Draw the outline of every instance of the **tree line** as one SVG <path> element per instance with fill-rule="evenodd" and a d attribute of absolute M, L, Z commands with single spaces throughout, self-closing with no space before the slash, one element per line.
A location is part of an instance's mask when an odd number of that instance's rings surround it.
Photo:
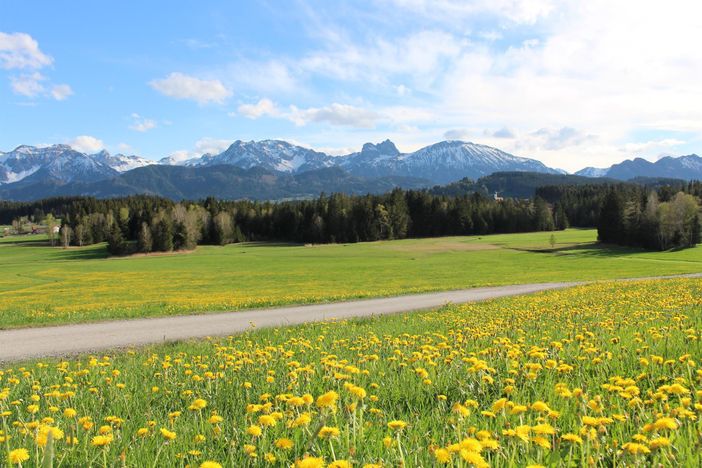
<path fill-rule="evenodd" d="M 663 185 L 654 189 L 642 185 L 627 183 L 607 185 L 561 186 L 543 187 L 537 190 L 538 196 L 561 205 L 573 226 L 598 227 L 598 239 L 603 242 L 661 250 L 690 247 L 700 243 L 700 210 L 699 201 L 702 197 L 702 182 L 680 182 L 675 184 Z"/>
<path fill-rule="evenodd" d="M 24 212 L 31 212 L 39 206 L 46 208 L 62 222 L 60 241 L 66 245 L 82 246 L 107 241 L 109 251 L 120 256 L 127 253 L 193 249 L 198 244 L 226 244 L 236 242 L 265 240 L 304 243 L 348 243 L 377 240 L 459 235 L 544 231 L 567 228 L 568 222 L 562 207 L 550 205 L 540 197 L 530 200 L 507 199 L 499 202 L 478 193 L 457 196 L 435 195 L 425 191 L 395 189 L 388 194 L 356 196 L 338 193 L 320 196 L 316 199 L 280 202 L 234 201 L 219 200 L 211 197 L 204 200 L 178 203 L 162 198 L 150 196 L 134 196 L 110 199 L 98 199 L 87 197 L 66 199 L 64 203 L 21 204 Z"/>
<path fill-rule="evenodd" d="M 380 195 L 321 194 L 317 199 L 276 202 L 218 200 L 212 197 L 203 200 L 175 202 L 165 198 L 143 195 L 109 199 L 85 197 L 58 198 L 26 203 L 0 202 L 0 221 L 24 216 L 37 222 L 44 218 L 61 219 L 60 244 L 81 246 L 105 241 L 113 254 L 194 249 L 199 243 L 220 245 L 244 241 L 277 241 L 301 243 L 345 243 L 406 238 L 561 230 L 571 225 L 578 227 L 597 227 L 600 240 L 604 242 L 658 249 L 689 246 L 700 242 L 698 201 L 702 196 L 702 183 L 692 182 L 653 187 L 630 183 L 550 186 L 538 188 L 533 198 L 496 200 L 480 193 L 442 194 L 427 190 L 396 190 Z"/>

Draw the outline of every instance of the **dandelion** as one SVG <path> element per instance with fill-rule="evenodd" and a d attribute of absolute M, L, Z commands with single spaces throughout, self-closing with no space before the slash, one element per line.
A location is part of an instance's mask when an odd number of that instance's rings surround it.
<path fill-rule="evenodd" d="M 251 425 L 246 429 L 246 433 L 254 437 L 258 437 L 262 435 L 262 431 L 261 427 L 255 425 Z"/>
<path fill-rule="evenodd" d="M 400 431 L 407 427 L 407 423 L 405 421 L 399 420 L 394 420 L 387 423 L 388 428 L 389 428 L 394 431 Z"/>
<path fill-rule="evenodd" d="M 537 425 L 531 427 L 532 432 L 536 434 L 543 435 L 552 435 L 556 433 L 555 429 L 549 424 L 537 424 Z"/>
<path fill-rule="evenodd" d="M 203 399 L 197 399 L 193 401 L 193 403 L 189 406 L 189 410 L 194 411 L 199 411 L 207 407 L 207 401 Z"/>
<path fill-rule="evenodd" d="M 656 430 L 676 430 L 679 426 L 677 422 L 674 418 L 667 417 L 663 417 L 656 420 L 653 424 L 653 428 Z"/>
<path fill-rule="evenodd" d="M 285 438 L 280 438 L 275 441 L 275 446 L 280 449 L 287 450 L 293 449 L 294 443 L 291 439 Z"/>
<path fill-rule="evenodd" d="M 339 397 L 338 393 L 334 391 L 330 391 L 318 397 L 316 401 L 316 405 L 320 408 L 325 409 L 336 408 L 336 403 Z"/>
<path fill-rule="evenodd" d="M 24 448 L 15 449 L 10 451 L 8 455 L 8 459 L 11 464 L 20 464 L 28 460 L 29 460 L 30 456 L 28 450 Z"/>
<path fill-rule="evenodd" d="M 213 461 L 204 461 L 198 466 L 201 468 L 222 468 L 222 466 L 220 463 Z"/>
<path fill-rule="evenodd" d="M 483 457 L 477 452 L 461 449 L 459 454 L 463 460 L 472 465 L 479 468 L 487 467 L 489 465 L 485 461 Z"/>
<path fill-rule="evenodd" d="M 622 449 L 631 454 L 636 455 L 643 455 L 648 454 L 652 451 L 645 445 L 638 443 L 633 442 L 629 442 L 622 445 Z"/>
<path fill-rule="evenodd" d="M 295 468 L 323 468 L 325 464 L 323 458 L 317 457 L 307 457 L 295 462 Z"/>
<path fill-rule="evenodd" d="M 163 438 L 167 441 L 171 441 L 175 439 L 176 439 L 176 433 L 165 428 L 160 428 L 160 432 Z"/>
<path fill-rule="evenodd" d="M 561 436 L 561 440 L 572 443 L 578 444 L 582 444 L 582 438 L 576 434 L 568 433 Z"/>
<path fill-rule="evenodd" d="M 324 426 L 319 429 L 318 435 L 320 438 L 327 439 L 339 437 L 340 433 L 339 429 L 335 427 Z"/>
<path fill-rule="evenodd" d="M 444 464 L 450 463 L 451 459 L 451 453 L 447 450 L 443 448 L 439 448 L 434 451 L 434 456 L 437 462 Z"/>
<path fill-rule="evenodd" d="M 214 414 L 208 418 L 208 422 L 211 424 L 218 424 L 222 422 L 223 422 L 223 418 L 221 416 Z"/>
<path fill-rule="evenodd" d="M 97 447 L 105 447 L 109 445 L 113 440 L 113 436 L 109 435 L 96 435 L 98 436 L 94 436 L 91 440 L 91 445 Z"/>
<path fill-rule="evenodd" d="M 660 437 L 651 440 L 648 445 L 650 449 L 655 450 L 666 447 L 670 446 L 671 443 L 669 438 L 664 437 Z"/>

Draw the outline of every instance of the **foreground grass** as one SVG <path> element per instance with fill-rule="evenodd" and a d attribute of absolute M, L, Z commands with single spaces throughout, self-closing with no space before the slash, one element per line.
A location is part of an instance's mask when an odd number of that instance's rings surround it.
<path fill-rule="evenodd" d="M 200 247 L 193 253 L 126 258 L 108 258 L 104 245 L 64 250 L 49 247 L 32 236 L 0 239 L 0 328 L 66 323 L 119 318 L 126 318 L 316 302 L 493 285 L 557 281 L 604 279 L 696 272 L 702 272 L 702 247 L 676 252 L 647 252 L 623 248 L 603 247 L 595 244 L 596 232 L 592 230 L 570 230 L 555 234 L 558 242 L 553 252 L 548 244 L 550 233 L 539 233 L 409 240 L 342 245 L 301 246 L 297 245 L 240 244 L 223 247 Z"/>
<path fill-rule="evenodd" d="M 56 466 L 219 466 L 243 467 L 265 465 L 312 467 L 329 466 L 513 466 L 540 465 L 565 466 L 699 466 L 702 462 L 701 441 L 702 381 L 700 338 L 702 331 L 702 280 L 683 279 L 654 282 L 600 284 L 420 313 L 256 331 L 226 339 L 155 347 L 143 351 L 58 362 L 31 363 L 0 371 L 0 408 L 3 450 L 30 467 L 53 461 Z"/>

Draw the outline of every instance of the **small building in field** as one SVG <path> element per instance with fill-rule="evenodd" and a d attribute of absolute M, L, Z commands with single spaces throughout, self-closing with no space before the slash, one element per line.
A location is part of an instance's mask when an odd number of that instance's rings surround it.
<path fill-rule="evenodd" d="M 496 193 L 495 191 L 494 196 L 494 200 L 498 202 L 500 202 L 504 201 L 504 198 L 499 196 L 497 191 Z"/>
<path fill-rule="evenodd" d="M 56 225 L 52 227 L 52 230 L 53 234 L 59 234 L 60 230 L 60 226 Z"/>

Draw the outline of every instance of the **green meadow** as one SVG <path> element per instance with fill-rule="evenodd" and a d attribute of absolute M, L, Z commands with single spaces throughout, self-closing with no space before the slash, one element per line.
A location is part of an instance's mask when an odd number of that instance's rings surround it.
<path fill-rule="evenodd" d="M 0 467 L 5 459 L 22 466 L 177 467 L 203 468 L 281 466 L 300 468 L 458 467 L 701 466 L 699 415 L 702 411 L 702 372 L 699 368 L 702 295 L 702 279 L 615 283 L 604 282 L 537 294 L 382 317 L 305 324 L 300 326 L 251 330 L 239 336 L 148 347 L 142 350 L 30 362 L 0 369 L 0 423 L 6 437 L 0 447 Z"/>
<path fill-rule="evenodd" d="M 555 233 L 556 245 L 550 246 L 551 233 L 538 233 L 403 240 L 353 244 L 308 245 L 286 245 L 267 243 L 252 243 L 199 247 L 193 252 L 119 258 L 109 257 L 104 245 L 65 249 L 47 246 L 46 239 L 38 236 L 8 237 L 0 239 L 0 328 L 6 328 L 249 308 L 299 303 L 307 303 L 484 286 L 557 281 L 596 280 L 702 272 L 702 247 L 678 251 L 654 252 L 618 247 L 603 246 L 596 243 L 596 230 L 571 230 Z"/>

